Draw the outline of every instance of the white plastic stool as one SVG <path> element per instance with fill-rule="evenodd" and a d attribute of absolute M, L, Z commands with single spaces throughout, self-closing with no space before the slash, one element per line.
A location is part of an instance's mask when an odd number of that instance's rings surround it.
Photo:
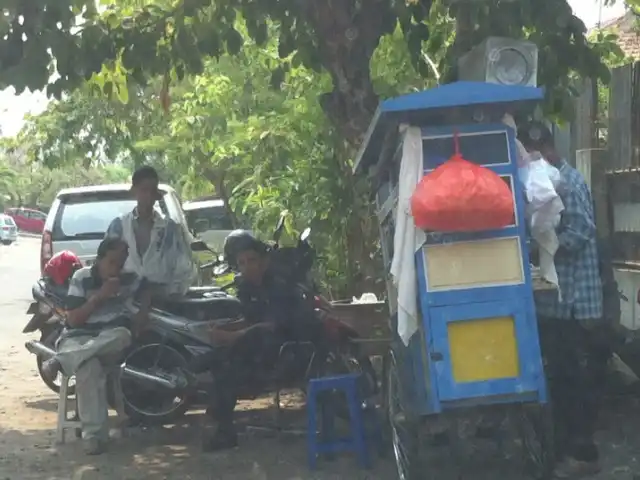
<path fill-rule="evenodd" d="M 82 424 L 80 420 L 77 399 L 77 395 L 69 396 L 69 382 L 72 377 L 68 377 L 61 373 L 61 382 L 58 406 L 58 414 L 56 439 L 59 444 L 65 444 L 65 431 L 68 429 L 75 429 L 76 438 L 82 438 Z M 126 436 L 126 422 L 127 418 L 124 406 L 124 400 L 120 383 L 120 368 L 116 367 L 107 375 L 107 382 L 111 383 L 112 389 L 114 396 L 114 405 L 117 415 L 119 429 L 122 437 Z M 74 411 L 73 416 L 69 419 L 69 404 L 71 400 L 74 404 Z"/>
<path fill-rule="evenodd" d="M 71 397 L 69 395 L 69 382 L 71 378 L 61 373 L 61 380 L 58 407 L 58 413 L 56 439 L 59 444 L 65 444 L 65 433 L 66 429 L 74 429 L 77 438 L 80 438 L 82 434 L 82 425 L 79 417 L 77 399 L 75 396 Z M 73 418 L 69 418 L 69 412 L 68 408 L 71 400 L 75 404 Z"/>

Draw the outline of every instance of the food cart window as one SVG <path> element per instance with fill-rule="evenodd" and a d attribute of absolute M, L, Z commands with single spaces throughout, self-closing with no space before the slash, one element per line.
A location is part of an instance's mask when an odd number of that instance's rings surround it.
<path fill-rule="evenodd" d="M 483 166 L 490 166 L 504 165 L 510 163 L 510 157 L 508 137 L 506 131 L 494 131 L 492 132 L 470 133 L 460 133 L 458 138 L 461 154 L 467 160 Z M 436 168 L 452 156 L 455 152 L 453 133 L 443 135 L 430 135 L 423 137 L 423 145 L 425 169 L 430 170 Z"/>

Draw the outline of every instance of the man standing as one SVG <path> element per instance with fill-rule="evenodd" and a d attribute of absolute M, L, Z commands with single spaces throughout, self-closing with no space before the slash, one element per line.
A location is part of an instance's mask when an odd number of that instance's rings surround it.
<path fill-rule="evenodd" d="M 130 253 L 124 268 L 127 271 L 133 272 L 161 289 L 161 294 L 176 295 L 184 295 L 195 280 L 195 272 L 190 243 L 184 228 L 172 220 L 160 214 L 154 207 L 157 201 L 161 201 L 161 194 L 158 188 L 159 178 L 155 169 L 149 166 L 143 166 L 134 172 L 132 179 L 132 191 L 137 201 L 137 205 L 133 211 L 113 220 L 106 233 L 106 238 L 120 238 L 128 244 Z"/>
<path fill-rule="evenodd" d="M 536 309 L 538 315 L 542 348 L 545 361 L 556 428 L 556 444 L 559 456 L 555 474 L 557 478 L 574 478 L 599 472 L 599 453 L 594 438 L 600 400 L 599 393 L 607 361 L 595 332 L 603 326 L 602 290 L 592 198 L 584 177 L 557 154 L 550 129 L 540 123 L 535 123 L 520 131 L 519 138 L 528 151 L 536 151 L 561 172 L 565 185 L 560 194 L 565 207 L 557 231 L 560 246 L 554 258 L 559 280 L 560 291 L 536 294 Z"/>
<path fill-rule="evenodd" d="M 124 350 L 131 342 L 131 332 L 142 326 L 148 315 L 150 304 L 150 297 L 135 274 L 123 274 L 122 269 L 128 254 L 128 247 L 122 240 L 109 238 L 102 241 L 98 249 L 96 263 L 91 267 L 85 267 L 75 272 L 70 282 L 67 298 L 67 324 L 59 342 L 56 355 L 42 366 L 53 377 L 60 368 L 68 376 L 75 375 L 78 407 L 87 454 L 95 455 L 103 452 L 108 438 L 108 406 L 106 388 L 108 370 L 117 364 Z M 132 302 L 135 298 L 140 301 L 140 308 L 136 314 Z"/>

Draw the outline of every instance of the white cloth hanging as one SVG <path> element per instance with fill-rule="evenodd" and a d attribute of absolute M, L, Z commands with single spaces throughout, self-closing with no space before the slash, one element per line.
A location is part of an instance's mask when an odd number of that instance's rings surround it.
<path fill-rule="evenodd" d="M 539 246 L 540 273 L 543 279 L 557 287 L 560 296 L 558 277 L 554 262 L 555 254 L 560 246 L 555 229 L 560 220 L 561 213 L 565 208 L 557 191 L 561 184 L 561 177 L 560 172 L 543 159 L 539 153 L 528 153 L 520 141 L 515 138 L 516 148 L 517 164 L 519 168 L 519 177 L 524 187 L 527 198 L 527 218 L 530 227 L 531 237 L 535 239 Z M 518 130 L 514 118 L 508 113 L 503 116 L 502 122 L 514 130 L 516 136 Z"/>
<path fill-rule="evenodd" d="M 422 246 L 427 238 L 424 232 L 416 228 L 411 214 L 410 200 L 416 186 L 422 177 L 424 172 L 423 161 L 422 136 L 420 128 L 401 125 L 400 132 L 405 131 L 399 179 L 398 199 L 394 237 L 394 253 L 390 271 L 394 285 L 398 293 L 398 333 L 404 344 L 408 345 L 411 338 L 418 329 L 419 316 L 417 299 L 418 293 L 415 258 L 415 254 Z"/>

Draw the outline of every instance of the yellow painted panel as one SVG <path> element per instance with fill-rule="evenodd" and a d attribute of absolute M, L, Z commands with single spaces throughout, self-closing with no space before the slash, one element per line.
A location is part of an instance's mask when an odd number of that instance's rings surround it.
<path fill-rule="evenodd" d="M 453 322 L 448 324 L 449 345 L 454 381 L 459 383 L 519 377 L 520 370 L 517 344 L 514 321 L 512 317 L 498 317 L 486 319 Z"/>
<path fill-rule="evenodd" d="M 463 242 L 435 245 L 428 245 L 423 248 L 427 278 L 427 287 L 429 291 L 438 291 L 456 289 L 518 284 L 524 282 L 524 275 L 520 243 L 518 237 L 510 237 L 477 241 Z"/>

